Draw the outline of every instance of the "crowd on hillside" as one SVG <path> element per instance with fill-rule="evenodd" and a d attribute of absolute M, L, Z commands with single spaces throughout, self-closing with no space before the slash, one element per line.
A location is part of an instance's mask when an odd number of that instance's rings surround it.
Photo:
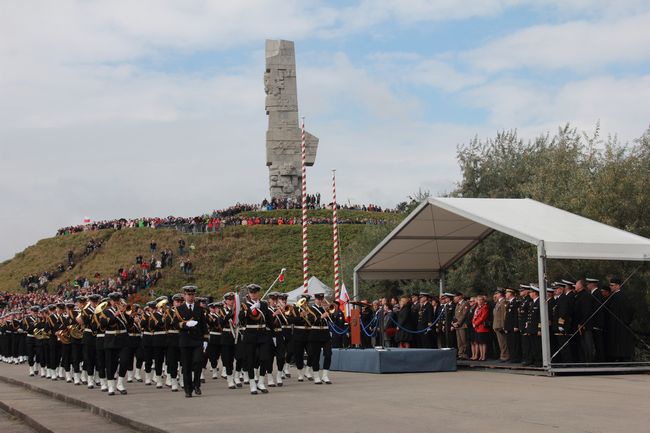
<path fill-rule="evenodd" d="M 302 224 L 302 218 L 268 218 L 239 216 L 245 212 L 267 210 L 297 209 L 301 208 L 301 203 L 290 199 L 274 198 L 270 200 L 264 199 L 261 204 L 237 204 L 221 210 L 215 210 L 210 214 L 192 217 L 182 217 L 170 216 L 162 218 L 158 217 L 148 217 L 129 219 L 124 218 L 100 221 L 96 221 L 86 224 L 60 228 L 57 232 L 57 236 L 66 235 L 79 232 L 108 229 L 143 228 L 174 228 L 180 231 L 195 233 L 217 231 L 225 226 L 271 224 Z M 394 212 L 391 210 L 384 210 L 379 206 L 371 204 L 366 205 L 344 204 L 338 205 L 338 209 L 374 212 Z M 378 218 L 338 218 L 338 224 L 384 224 L 385 220 Z M 323 209 L 332 205 L 325 206 L 321 204 L 319 193 L 314 195 L 308 195 L 308 208 L 313 209 Z M 308 224 L 331 224 L 331 218 L 308 218 Z"/>

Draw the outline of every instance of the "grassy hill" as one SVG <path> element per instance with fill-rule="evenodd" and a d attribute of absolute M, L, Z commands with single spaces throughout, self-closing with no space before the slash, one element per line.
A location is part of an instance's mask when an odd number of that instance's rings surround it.
<path fill-rule="evenodd" d="M 173 293 L 185 284 L 197 284 L 203 294 L 221 294 L 237 285 L 255 282 L 267 288 L 282 268 L 287 268 L 286 281 L 279 290 L 290 290 L 302 284 L 302 243 L 300 226 L 259 225 L 250 227 L 238 226 L 225 227 L 221 233 L 186 234 L 172 229 L 137 228 L 118 230 L 102 230 L 44 239 L 0 265 L 0 291 L 20 291 L 20 281 L 23 276 L 55 269 L 61 263 L 65 263 L 68 250 L 74 250 L 78 258 L 76 268 L 65 272 L 50 283 L 51 288 L 80 276 L 93 277 L 97 271 L 103 277 L 114 274 L 119 267 L 130 267 L 138 254 L 149 259 L 149 244 L 152 239 L 157 240 L 158 252 L 163 248 L 171 248 L 175 254 L 173 268 L 163 268 L 163 277 L 155 287 L 159 293 Z M 340 224 L 341 261 L 346 284 L 351 285 L 351 270 L 360 259 L 404 217 L 400 214 L 389 214 L 343 210 L 339 212 L 339 219 L 383 219 L 387 223 L 383 225 L 359 224 Z M 329 285 L 333 285 L 332 244 L 332 225 L 314 224 L 309 226 L 310 275 L 315 275 Z M 180 269 L 177 245 L 180 238 L 186 239 L 186 249 L 194 248 L 189 255 L 194 267 L 193 275 L 183 274 Z M 283 217 L 300 217 L 299 209 L 267 212 L 245 212 L 246 216 Z M 103 246 L 86 257 L 80 258 L 87 241 L 103 237 Z M 331 217 L 330 210 L 309 211 L 309 218 Z"/>

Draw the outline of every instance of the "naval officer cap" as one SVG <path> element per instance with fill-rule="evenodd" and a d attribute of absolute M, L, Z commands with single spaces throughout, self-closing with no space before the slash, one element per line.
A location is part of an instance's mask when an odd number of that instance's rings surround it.
<path fill-rule="evenodd" d="M 184 293 L 189 294 L 195 294 L 197 291 L 197 286 L 191 285 L 187 285 L 189 286 L 184 286 L 182 289 Z"/>
<path fill-rule="evenodd" d="M 259 285 L 255 284 L 249 284 L 247 287 L 247 291 L 250 293 L 254 293 L 259 292 L 261 291 L 261 287 Z"/>
<path fill-rule="evenodd" d="M 599 283 L 599 279 L 596 278 L 586 277 L 585 280 L 588 283 L 594 283 L 598 284 Z"/>
<path fill-rule="evenodd" d="M 235 293 L 231 291 L 229 292 L 228 292 L 223 295 L 223 299 L 225 300 L 230 299 L 234 299 L 235 297 Z"/>

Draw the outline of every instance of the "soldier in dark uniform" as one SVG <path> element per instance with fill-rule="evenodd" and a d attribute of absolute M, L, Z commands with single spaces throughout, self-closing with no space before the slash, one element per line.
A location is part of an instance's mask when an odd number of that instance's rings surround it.
<path fill-rule="evenodd" d="M 99 310 L 107 307 L 109 302 L 109 298 L 103 298 L 95 308 L 93 315 L 93 325 L 92 325 L 95 335 L 95 343 L 96 355 L 95 359 L 96 363 L 95 366 L 100 384 L 100 390 L 107 393 L 108 389 L 106 363 L 106 356 L 104 342 L 105 344 L 105 329 L 100 320 Z"/>
<path fill-rule="evenodd" d="M 243 341 L 245 349 L 245 360 L 246 364 L 245 369 L 248 373 L 251 394 L 257 394 L 258 389 L 263 393 L 268 393 L 265 382 L 266 376 L 266 372 L 271 355 L 272 338 L 269 330 L 266 325 L 267 323 L 271 324 L 273 319 L 267 303 L 259 299 L 261 287 L 255 284 L 251 284 L 247 287 L 248 293 L 248 298 L 242 307 L 242 311 L 240 317 L 240 323 L 243 328 Z M 255 384 L 255 369 L 259 367 L 259 382 Z"/>
<path fill-rule="evenodd" d="M 531 284 L 530 300 L 530 304 L 528 308 L 524 330 L 524 338 L 527 338 L 529 342 L 529 349 L 528 356 L 524 361 L 523 365 L 531 365 L 537 367 L 542 367 L 542 357 L 540 312 L 539 289 Z"/>
<path fill-rule="evenodd" d="M 553 318 L 551 325 L 556 339 L 559 352 L 555 360 L 561 363 L 569 363 L 573 362 L 572 350 L 569 340 L 573 332 L 573 316 L 575 297 L 572 291 L 568 290 L 570 286 L 565 280 L 562 281 L 563 291 L 558 297 L 554 305 Z"/>
<path fill-rule="evenodd" d="M 37 314 L 40 309 L 38 306 L 33 306 L 28 310 L 28 314 L 23 318 L 23 328 L 26 332 L 26 351 L 27 361 L 29 368 L 29 376 L 34 376 L 37 372 L 35 365 L 35 358 L 36 360 L 34 331 L 36 327 L 37 319 Z"/>
<path fill-rule="evenodd" d="M 234 389 L 242 386 L 238 376 L 233 374 L 235 355 L 235 337 L 238 336 L 235 323 L 233 323 L 234 313 L 234 304 L 235 292 L 229 292 L 224 295 L 223 315 L 220 316 L 221 328 L 221 339 L 220 343 L 222 356 L 222 363 L 226 370 L 228 389 Z"/>
<path fill-rule="evenodd" d="M 521 284 L 520 287 L 520 296 L 518 302 L 518 309 L 517 313 L 518 321 L 518 328 L 521 338 L 521 357 L 523 365 L 529 365 L 531 357 L 530 340 L 526 334 L 526 325 L 531 303 L 530 293 L 531 289 L 531 285 Z"/>
<path fill-rule="evenodd" d="M 93 389 L 96 381 L 95 375 L 97 374 L 95 367 L 96 363 L 96 327 L 92 319 L 96 307 L 98 302 L 102 297 L 98 294 L 92 294 L 88 296 L 88 301 L 81 310 L 79 315 L 75 318 L 77 322 L 83 329 L 82 347 L 83 365 L 84 370 L 86 373 L 86 381 L 88 389 Z"/>
<path fill-rule="evenodd" d="M 47 325 L 48 309 L 45 307 L 39 309 L 37 321 L 34 326 L 35 341 L 34 346 L 36 354 L 36 360 L 39 367 L 40 377 L 45 378 L 46 376 L 46 370 L 48 367 L 48 343 L 49 337 L 47 334 Z M 38 332 L 38 337 L 35 336 Z"/>
<path fill-rule="evenodd" d="M 279 305 L 279 292 L 271 292 L 269 295 L 269 309 L 272 316 L 271 321 L 267 323 L 267 328 L 270 332 L 272 337 L 272 342 L 271 346 L 272 352 L 270 360 L 267 367 L 267 379 L 269 387 L 275 387 L 277 381 L 277 386 L 283 386 L 282 373 L 284 366 L 284 362 L 286 355 L 286 350 L 283 333 L 282 326 L 285 320 L 288 321 Z M 275 378 L 273 374 L 273 366 L 274 360 L 277 367 L 277 373 Z"/>
<path fill-rule="evenodd" d="M 56 332 L 62 329 L 62 320 L 57 312 L 57 306 L 53 304 L 48 306 L 49 314 L 47 321 L 48 328 L 47 328 L 50 335 L 48 342 L 49 352 L 49 357 L 48 355 L 49 363 L 48 367 L 49 373 L 49 378 L 54 381 L 58 380 L 58 370 L 60 365 L 61 355 L 61 345 L 57 338 Z"/>
<path fill-rule="evenodd" d="M 73 303 L 66 304 L 69 320 L 70 338 L 71 342 L 70 347 L 70 368 L 72 371 L 73 380 L 75 385 L 82 385 L 80 374 L 81 372 L 80 365 L 82 361 L 82 342 L 83 334 L 80 334 L 76 331 L 81 329 L 76 320 L 77 315 L 80 313 L 80 310 L 83 306 L 83 300 L 77 299 L 77 304 L 81 304 L 77 309 Z M 66 376 L 70 373 L 67 371 Z M 73 329 L 76 332 L 72 332 Z"/>
<path fill-rule="evenodd" d="M 433 314 L 433 308 L 430 301 L 431 299 L 431 294 L 429 293 L 421 292 L 419 297 L 418 320 L 416 329 L 418 333 L 416 337 L 417 343 L 417 347 L 431 349 L 435 347 L 435 341 L 434 343 L 435 333 L 430 328 L 433 324 L 434 319 Z"/>
<path fill-rule="evenodd" d="M 150 312 L 148 327 L 151 338 L 151 359 L 149 362 L 149 375 L 153 364 L 154 374 L 152 380 L 158 389 L 163 389 L 163 381 L 162 377 L 163 371 L 163 367 L 167 343 L 167 333 L 165 329 L 164 317 L 164 313 L 166 309 L 166 297 L 156 299 L 155 309 Z M 145 377 L 147 374 L 147 365 L 145 365 Z"/>
<path fill-rule="evenodd" d="M 142 333 L 140 308 L 139 304 L 133 304 L 130 311 L 125 312 L 131 318 L 128 322 L 128 340 L 127 347 L 120 353 L 120 368 L 119 375 L 127 374 L 127 383 L 133 382 L 134 376 L 133 368 L 136 355 L 141 346 Z M 136 365 L 136 380 L 140 382 L 142 381 L 139 376 L 141 365 Z"/>
<path fill-rule="evenodd" d="M 282 327 L 282 331 L 285 354 L 283 362 L 283 377 L 291 377 L 290 369 L 290 365 L 293 355 L 293 347 L 292 342 L 293 332 L 292 317 L 284 315 L 282 319 L 283 324 Z M 287 305 L 288 294 L 284 293 L 280 293 L 278 297 L 279 301 L 279 308 L 284 309 Z"/>
<path fill-rule="evenodd" d="M 146 303 L 144 310 L 143 317 L 141 322 L 142 334 L 142 339 L 141 343 L 142 347 L 142 352 L 145 374 L 144 385 L 151 385 L 152 373 L 152 367 L 154 358 L 153 354 L 154 332 L 152 328 L 155 322 L 152 316 L 153 313 L 156 309 L 156 301 L 150 301 Z"/>
<path fill-rule="evenodd" d="M 594 345 L 594 362 L 605 362 L 605 345 L 604 340 L 605 318 L 605 308 L 601 306 L 604 300 L 599 289 L 599 280 L 596 278 L 588 278 L 585 279 L 587 287 L 587 291 L 592 304 L 591 309 L 593 311 L 591 321 L 592 336 Z"/>
<path fill-rule="evenodd" d="M 303 309 L 294 304 L 293 333 L 293 357 L 298 373 L 298 381 L 300 382 L 304 381 L 303 371 L 304 365 L 304 355 L 307 347 L 310 325 L 302 314 Z M 306 306 L 310 296 L 305 294 L 300 297 L 306 299 L 305 304 Z M 307 376 L 308 380 L 314 378 L 309 371 L 307 371 Z M 311 360 L 308 361 L 310 364 Z"/>
<path fill-rule="evenodd" d="M 579 333 L 572 338 L 579 340 L 580 344 L 579 356 L 577 361 L 583 363 L 592 363 L 594 359 L 595 355 L 591 317 L 594 311 L 591 297 L 586 288 L 586 284 L 583 279 L 579 279 L 576 283 L 574 313 L 574 322 L 575 330 Z"/>
<path fill-rule="evenodd" d="M 334 313 L 330 315 L 331 322 L 336 328 L 337 332 L 332 331 L 332 348 L 343 348 L 348 347 L 347 332 L 340 333 L 347 329 L 347 326 L 343 312 L 338 308 Z M 340 301 L 334 299 L 333 303 L 340 307 Z"/>
<path fill-rule="evenodd" d="M 324 305 L 325 292 L 319 292 L 314 294 L 315 299 L 314 305 L 310 307 L 313 312 L 315 317 L 310 330 L 309 337 L 309 350 L 314 377 L 314 384 L 323 384 L 321 383 L 332 384 L 328 376 L 332 356 L 331 337 L 328 324 L 329 314 Z M 322 374 L 319 374 L 320 368 L 320 358 L 322 352 L 323 358 L 323 365 Z"/>
<path fill-rule="evenodd" d="M 219 312 L 223 311 L 223 304 L 221 303 L 213 302 L 208 305 L 209 309 L 209 312 L 207 316 L 207 323 L 209 335 L 208 344 L 206 354 L 205 362 L 209 362 L 212 369 L 212 379 L 214 380 L 218 379 L 219 375 L 218 361 L 221 355 L 221 346 L 222 328 L 219 316 Z"/>
<path fill-rule="evenodd" d="M 607 311 L 605 318 L 606 328 L 606 335 L 607 361 L 614 362 L 631 362 L 634 354 L 634 337 L 632 332 L 629 327 L 634 317 L 634 310 L 629 300 L 621 288 L 622 282 L 619 277 L 612 277 L 610 281 L 610 286 L 611 294 L 607 299 L 606 305 Z"/>
<path fill-rule="evenodd" d="M 519 303 L 516 297 L 517 295 L 517 290 L 510 288 L 506 288 L 505 293 L 506 303 L 506 311 L 504 323 L 504 331 L 506 335 L 506 342 L 510 356 L 510 363 L 521 363 L 521 334 L 519 326 L 518 309 Z"/>
<path fill-rule="evenodd" d="M 204 310 L 195 302 L 196 286 L 186 286 L 183 288 L 185 295 L 185 301 L 176 309 L 180 322 L 179 346 L 181 355 L 181 361 L 183 376 L 183 382 L 186 398 L 192 397 L 192 391 L 197 395 L 201 395 L 201 382 L 200 378 L 202 367 L 204 353 L 209 343 L 203 338 L 207 331 L 207 325 Z"/>
<path fill-rule="evenodd" d="M 177 313 L 177 309 L 183 302 L 183 296 L 179 293 L 172 295 L 172 306 L 164 310 L 163 316 L 164 326 L 166 333 L 166 372 L 169 379 L 169 384 L 173 393 L 179 391 L 178 384 L 178 369 L 180 358 L 179 338 L 180 328 L 180 321 Z"/>
<path fill-rule="evenodd" d="M 129 316 L 125 314 L 126 304 L 122 300 L 120 292 L 114 292 L 109 294 L 110 304 L 99 314 L 102 327 L 105 331 L 104 344 L 104 348 L 106 359 L 106 373 L 109 396 L 115 395 L 116 388 L 120 394 L 127 394 L 125 383 L 126 367 L 117 378 L 117 387 L 115 381 L 115 376 L 118 371 L 120 355 L 127 356 L 123 349 L 128 350 L 128 333 L 132 320 Z"/>
<path fill-rule="evenodd" d="M 71 368 L 72 350 L 72 341 L 69 329 L 73 322 L 73 318 L 69 314 L 70 307 L 74 308 L 74 304 L 70 303 L 61 304 L 64 308 L 60 308 L 57 304 L 57 311 L 61 319 L 60 333 L 67 335 L 63 338 L 59 338 L 59 342 L 61 343 L 61 363 L 60 370 L 64 370 L 65 379 L 68 384 L 72 382 Z"/>

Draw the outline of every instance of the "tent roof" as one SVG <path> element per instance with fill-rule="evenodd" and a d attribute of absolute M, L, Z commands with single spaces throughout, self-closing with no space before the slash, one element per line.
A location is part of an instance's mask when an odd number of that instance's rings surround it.
<path fill-rule="evenodd" d="M 317 291 L 323 291 L 327 295 L 331 295 L 334 291 L 326 285 L 316 277 L 313 276 L 308 279 L 308 293 L 313 297 Z M 301 286 L 287 293 L 288 296 L 287 301 L 294 304 L 304 292 L 304 288 L 301 284 Z"/>
<path fill-rule="evenodd" d="M 367 256 L 354 269 L 362 279 L 407 279 L 436 278 L 495 230 L 535 245 L 544 240 L 547 258 L 615 260 L 650 260 L 650 240 L 633 234 L 530 199 L 458 198 L 430 198 L 423 202 Z"/>

